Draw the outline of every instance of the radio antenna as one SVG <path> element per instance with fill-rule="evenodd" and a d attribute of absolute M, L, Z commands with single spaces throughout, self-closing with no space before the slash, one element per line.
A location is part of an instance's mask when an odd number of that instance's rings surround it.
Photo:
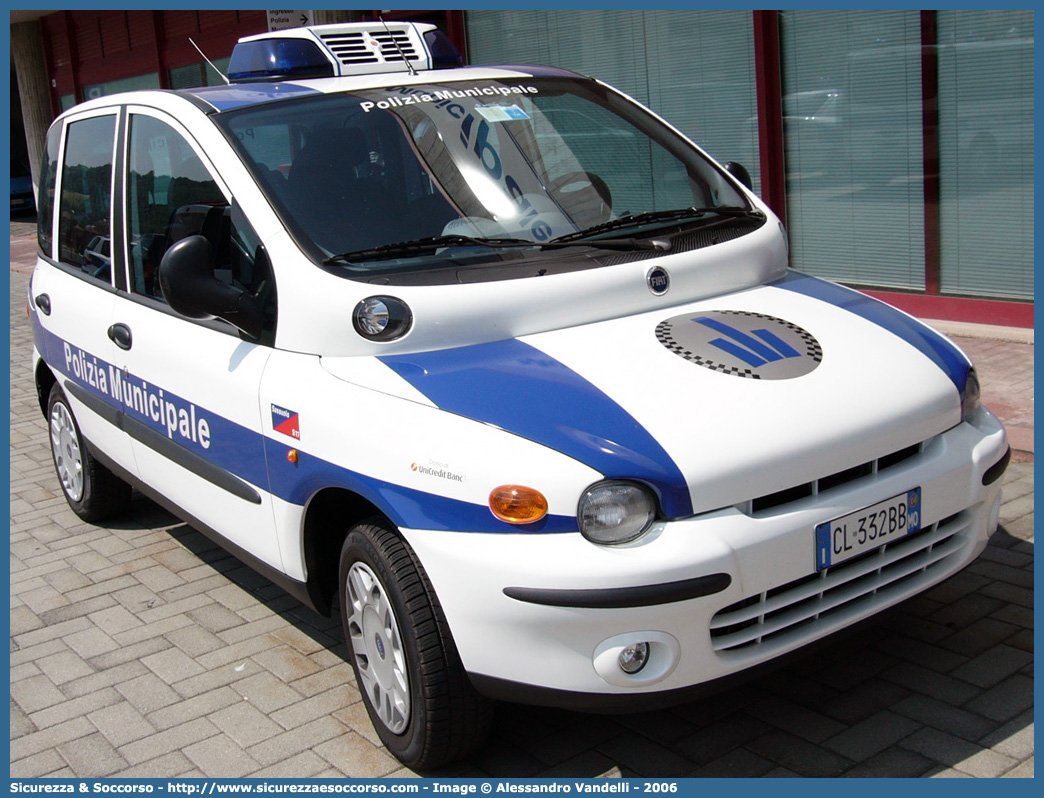
<path fill-rule="evenodd" d="M 417 72 L 403 51 L 399 43 L 383 18 L 380 14 L 378 18 L 388 34 L 395 48 L 406 65 L 407 69 L 412 76 L 417 76 Z"/>
<path fill-rule="evenodd" d="M 192 45 L 208 64 L 224 81 L 226 85 L 230 85 L 230 81 L 210 60 L 196 44 L 190 36 L 189 41 Z"/>

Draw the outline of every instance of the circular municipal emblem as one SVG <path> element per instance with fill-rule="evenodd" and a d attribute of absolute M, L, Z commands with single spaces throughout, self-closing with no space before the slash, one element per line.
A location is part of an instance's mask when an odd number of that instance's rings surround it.
<path fill-rule="evenodd" d="M 770 315 L 741 311 L 704 311 L 675 316 L 660 323 L 656 330 L 657 339 L 674 354 L 708 369 L 745 378 L 772 380 L 788 379 L 803 376 L 817 368 L 823 357 L 822 346 L 810 333 L 797 325 Z"/>
<path fill-rule="evenodd" d="M 647 284 L 651 292 L 657 296 L 662 296 L 670 289 L 670 276 L 667 270 L 659 265 L 649 270 L 647 274 Z"/>

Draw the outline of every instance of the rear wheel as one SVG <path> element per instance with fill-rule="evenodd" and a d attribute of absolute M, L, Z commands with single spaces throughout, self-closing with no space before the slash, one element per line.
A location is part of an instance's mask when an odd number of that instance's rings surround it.
<path fill-rule="evenodd" d="M 56 382 L 50 391 L 47 415 L 52 457 L 65 497 L 72 510 L 83 520 L 92 522 L 123 513 L 129 504 L 131 497 L 131 487 L 113 474 L 92 455 L 83 439 L 71 408 L 63 391 Z"/>
<path fill-rule="evenodd" d="M 411 549 L 384 519 L 371 519 L 353 527 L 343 543 L 340 565 L 339 590 L 343 628 L 358 686 L 375 729 L 387 748 L 405 765 L 418 769 L 433 768 L 465 757 L 485 741 L 492 718 L 492 703 L 476 693 L 463 669 L 437 599 Z"/>

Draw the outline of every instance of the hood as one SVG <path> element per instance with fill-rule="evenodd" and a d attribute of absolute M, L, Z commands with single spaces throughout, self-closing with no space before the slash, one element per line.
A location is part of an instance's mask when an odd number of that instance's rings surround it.
<path fill-rule="evenodd" d="M 912 318 L 863 294 L 793 272 L 780 282 L 660 311 L 512 339 L 447 350 L 380 357 L 381 361 L 405 382 L 403 396 L 422 395 L 435 406 L 531 439 L 587 464 L 608 477 L 639 480 L 654 487 L 666 516 L 676 518 L 741 502 L 847 469 L 921 442 L 960 422 L 961 394 L 970 364 L 957 347 Z"/>

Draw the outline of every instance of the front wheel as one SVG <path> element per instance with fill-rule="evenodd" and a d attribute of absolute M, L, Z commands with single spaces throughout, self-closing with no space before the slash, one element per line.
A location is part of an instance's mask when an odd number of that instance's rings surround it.
<path fill-rule="evenodd" d="M 339 572 L 339 589 L 342 624 L 358 686 L 375 729 L 389 751 L 408 767 L 423 769 L 440 766 L 465 757 L 485 741 L 492 718 L 492 703 L 475 692 L 462 666 L 437 598 L 411 549 L 385 519 L 371 519 L 352 528 L 343 543 Z"/>
<path fill-rule="evenodd" d="M 83 520 L 93 522 L 123 513 L 131 501 L 131 487 L 112 473 L 94 457 L 81 436 L 77 422 L 64 392 L 56 382 L 49 393 L 47 415 L 52 457 L 57 475 L 70 508 Z"/>

